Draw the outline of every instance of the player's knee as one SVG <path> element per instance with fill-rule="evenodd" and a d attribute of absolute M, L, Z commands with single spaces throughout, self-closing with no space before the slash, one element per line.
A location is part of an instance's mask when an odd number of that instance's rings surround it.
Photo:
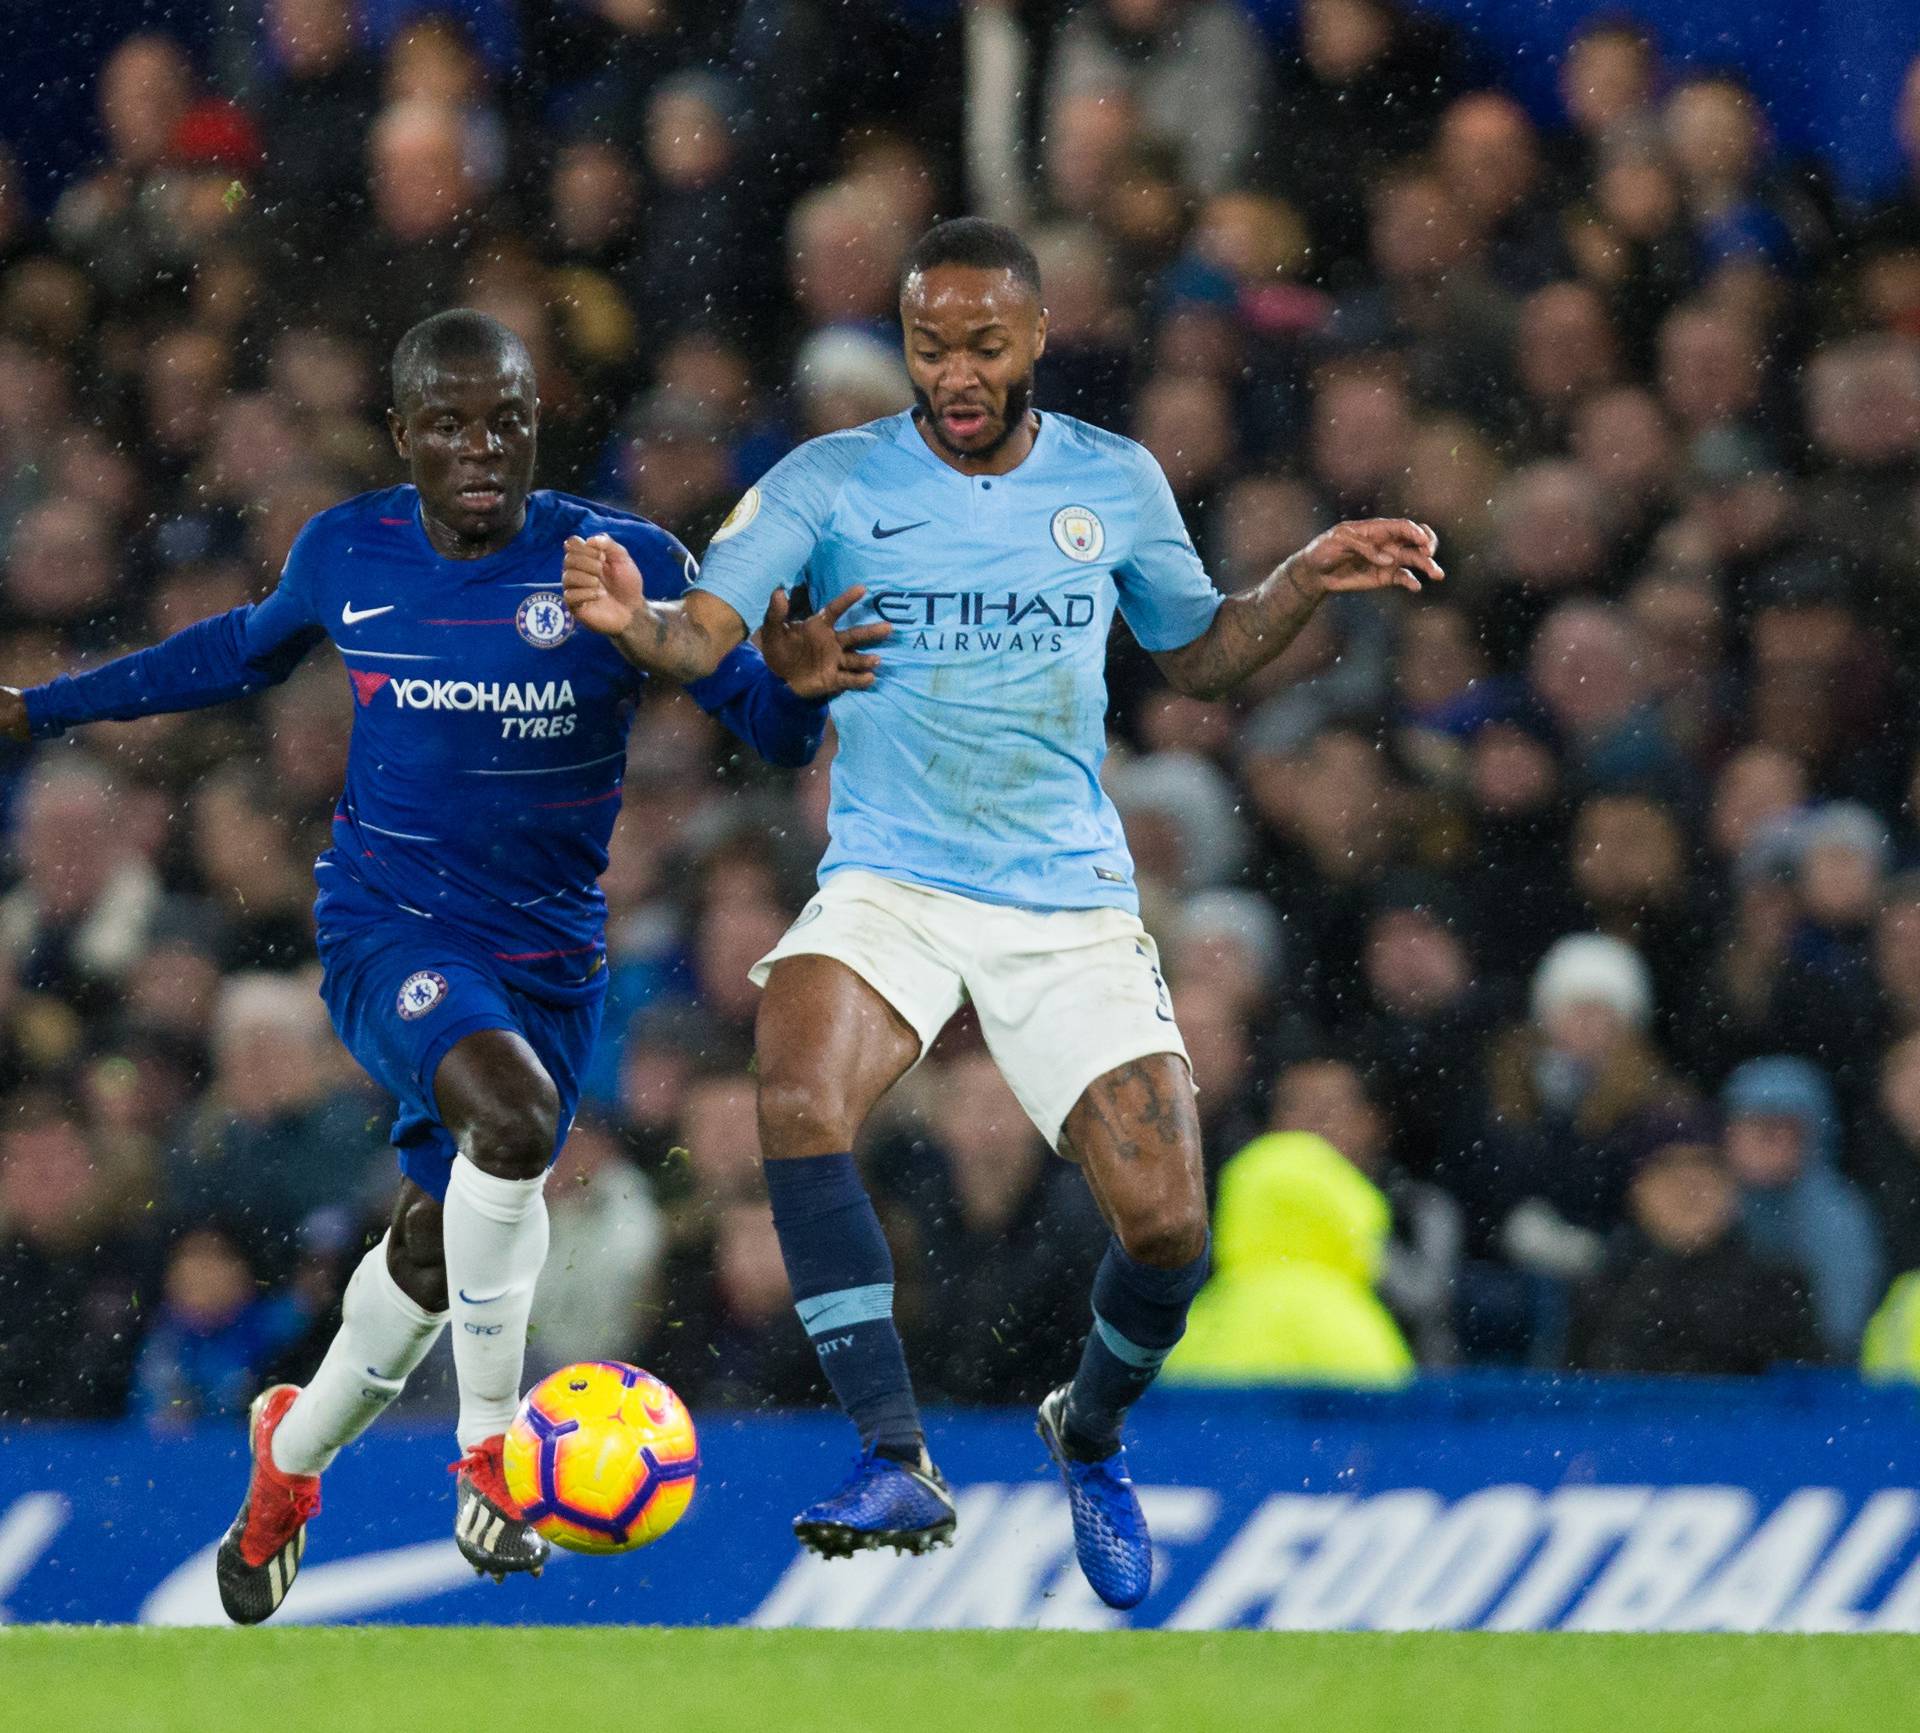
<path fill-rule="evenodd" d="M 829 1079 L 776 1075 L 762 1075 L 758 1093 L 759 1128 L 763 1154 L 769 1159 L 835 1152 L 850 1147 L 855 1128 L 849 1122 L 849 1110 L 843 1091 L 835 1089 Z"/>
<path fill-rule="evenodd" d="M 1165 1199 L 1116 1223 L 1116 1233 L 1126 1254 L 1140 1264 L 1163 1269 L 1177 1269 L 1197 1259 L 1206 1247 L 1208 1226 L 1203 1200 Z"/>
<path fill-rule="evenodd" d="M 544 1073 L 534 1073 L 512 1087 L 497 1091 L 475 1109 L 458 1136 L 462 1154 L 483 1172 L 498 1178 L 523 1181 L 542 1177 L 551 1162 L 557 1138 L 560 1107 L 556 1089 Z"/>

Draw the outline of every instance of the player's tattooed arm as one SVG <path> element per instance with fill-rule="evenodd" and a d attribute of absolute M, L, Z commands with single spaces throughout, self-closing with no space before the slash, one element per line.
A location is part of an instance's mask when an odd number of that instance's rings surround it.
<path fill-rule="evenodd" d="M 563 560 L 563 593 L 567 606 L 580 623 L 610 639 L 630 663 L 649 672 L 686 685 L 711 674 L 747 634 L 745 624 L 729 605 L 703 592 L 693 590 L 677 601 L 657 601 L 645 596 L 643 579 L 630 553 L 610 536 L 567 539 Z"/>
<path fill-rule="evenodd" d="M 1439 582 L 1446 575 L 1435 559 L 1438 539 L 1430 528 L 1407 520 L 1376 519 L 1344 522 L 1326 531 L 1281 564 L 1259 586 L 1222 602 L 1209 629 L 1194 641 L 1175 650 L 1156 653 L 1155 660 L 1176 690 L 1202 699 L 1218 698 L 1283 652 L 1292 643 L 1327 594 L 1393 588 L 1420 591 L 1423 577 Z"/>
<path fill-rule="evenodd" d="M 563 564 L 564 600 L 580 623 L 609 637 L 631 664 L 685 685 L 711 674 L 746 635 L 745 622 L 729 604 L 700 590 L 691 590 L 675 601 L 648 599 L 639 570 L 628 551 L 609 536 L 567 540 Z M 761 649 L 769 668 L 800 697 L 816 701 L 872 686 L 879 659 L 869 652 L 892 632 L 884 621 L 842 628 L 839 619 L 865 596 L 865 589 L 856 585 L 803 619 L 792 619 L 787 591 L 775 591 L 760 629 Z"/>

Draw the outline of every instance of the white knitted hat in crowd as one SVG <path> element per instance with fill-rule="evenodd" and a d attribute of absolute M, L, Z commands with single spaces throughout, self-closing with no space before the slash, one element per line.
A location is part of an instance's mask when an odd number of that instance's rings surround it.
<path fill-rule="evenodd" d="M 1531 985 L 1531 1011 L 1537 1022 L 1557 1011 L 1585 1004 L 1600 1004 L 1611 1008 L 1636 1028 L 1645 1028 L 1653 1010 L 1653 994 L 1649 970 L 1638 952 L 1620 940 L 1596 933 L 1565 936 L 1554 943 L 1537 968 Z"/>

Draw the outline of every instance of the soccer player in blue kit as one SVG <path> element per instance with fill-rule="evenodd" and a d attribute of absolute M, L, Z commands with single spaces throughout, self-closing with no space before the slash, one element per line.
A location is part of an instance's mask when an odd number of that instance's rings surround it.
<path fill-rule="evenodd" d="M 863 1445 L 850 1478 L 794 1521 L 801 1542 L 828 1557 L 882 1545 L 919 1552 L 952 1536 L 955 1506 L 927 1454 L 892 1313 L 892 1260 L 850 1151 L 870 1111 L 968 997 L 990 1051 L 1040 1132 L 1080 1167 L 1113 1232 L 1093 1285 L 1093 1322 L 1076 1375 L 1041 1404 L 1038 1428 L 1066 1483 L 1080 1567 L 1110 1606 L 1136 1606 L 1151 1585 L 1148 1529 L 1128 1475 L 1120 1425 L 1175 1343 L 1207 1268 L 1208 1227 L 1192 1078 L 1152 942 L 1140 925 L 1131 863 L 1116 812 L 1102 790 L 1106 642 L 1115 607 L 1176 689 L 1211 699 L 1284 651 L 1328 592 L 1408 588 L 1442 577 L 1431 530 L 1403 519 L 1337 524 L 1245 593 L 1223 598 L 1203 572 L 1158 465 L 1133 441 L 1031 406 L 1033 372 L 1047 335 L 1037 262 L 1011 230 L 965 218 L 923 236 L 902 271 L 900 306 L 915 409 L 804 444 L 750 489 L 714 538 L 700 578 L 682 595 L 655 595 L 616 542 L 596 536 L 568 544 L 565 594 L 575 616 L 642 668 L 683 682 L 710 674 L 790 585 L 824 596 L 861 589 L 842 666 L 851 689 L 831 704 L 839 739 L 819 892 L 752 976 L 765 989 L 755 1032 L 765 1175 L 798 1314 Z M 870 652 L 874 627 L 892 630 L 884 655 Z"/>
<path fill-rule="evenodd" d="M 45 739 L 79 723 L 210 706 L 283 681 L 306 653 L 330 637 L 345 667 L 355 711 L 345 788 L 315 880 L 324 997 L 341 1040 L 400 1104 L 392 1135 L 404 1175 L 389 1230 L 348 1282 L 340 1330 L 308 1384 L 274 1386 L 252 1405 L 247 1499 L 217 1552 L 218 1591 L 231 1619 L 254 1624 L 278 1608 L 298 1568 L 323 1469 L 392 1402 L 451 1317 L 459 1396 L 456 1537 L 463 1555 L 484 1574 L 539 1570 L 548 1552 L 504 1487 L 501 1438 L 517 1404 L 533 1289 L 547 1250 L 544 1177 L 570 1126 L 605 992 L 601 875 L 622 790 L 629 728 L 642 678 L 601 636 L 579 631 L 560 594 L 563 542 L 592 535 L 618 547 L 653 595 L 678 595 L 696 566 L 670 534 L 627 514 L 532 486 L 539 412 L 530 356 L 505 325 L 464 309 L 438 315 L 409 330 L 394 352 L 391 434 L 412 481 L 320 512 L 299 534 L 274 593 L 91 671 L 0 696 L 0 730 Z M 797 767 L 814 757 L 853 633 L 835 634 L 833 610 L 795 624 L 779 609 L 762 636 L 768 655 L 733 646 L 690 695 L 771 762 Z"/>

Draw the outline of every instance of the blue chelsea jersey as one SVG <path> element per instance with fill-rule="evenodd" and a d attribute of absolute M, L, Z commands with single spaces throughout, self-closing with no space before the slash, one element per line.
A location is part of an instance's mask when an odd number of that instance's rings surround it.
<path fill-rule="evenodd" d="M 830 843 L 820 875 L 858 868 L 990 901 L 1040 909 L 1138 905 L 1121 823 L 1098 778 L 1105 752 L 1106 646 L 1115 607 L 1148 651 L 1180 648 L 1206 631 L 1221 601 L 1192 547 L 1163 474 L 1142 446 L 1065 416 L 1043 415 L 1030 456 L 1005 476 L 967 476 L 937 458 L 906 413 L 805 443 L 749 490 L 709 547 L 697 586 L 725 600 L 751 627 L 774 589 L 804 582 L 816 605 L 857 584 L 868 595 L 841 623 L 890 622 L 875 685 L 832 702 L 840 746 L 832 768 Z"/>
<path fill-rule="evenodd" d="M 315 516 L 296 539 L 277 589 L 264 601 L 194 625 L 155 647 L 27 693 L 32 732 L 49 736 L 75 723 L 196 707 L 243 695 L 284 679 L 307 650 L 330 638 L 343 664 L 354 711 L 345 787 L 334 817 L 333 845 L 316 865 L 322 930 L 398 909 L 453 924 L 488 947 L 508 977 L 557 995 L 596 991 L 605 906 L 598 886 L 622 792 L 629 729 L 643 678 L 605 638 L 578 626 L 561 598 L 563 541 L 607 533 L 633 553 L 650 595 L 679 595 L 697 568 L 675 538 L 645 520 L 549 490 L 532 493 L 520 535 L 494 555 L 466 561 L 443 558 L 425 536 L 416 491 L 407 485 L 358 497 Z M 771 675 L 756 650 L 744 645 L 689 694 L 775 763 L 806 763 L 824 731 L 825 707 L 801 701 Z"/>

